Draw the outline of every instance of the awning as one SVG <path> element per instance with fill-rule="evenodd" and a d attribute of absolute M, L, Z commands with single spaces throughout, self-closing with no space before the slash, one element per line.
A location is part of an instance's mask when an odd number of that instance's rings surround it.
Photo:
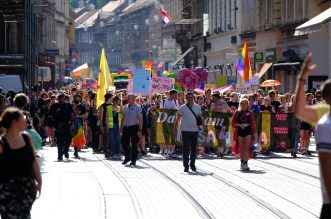
<path fill-rule="evenodd" d="M 260 79 L 268 70 L 272 65 L 272 63 L 265 63 L 262 67 L 259 73 L 256 74 Z"/>
<path fill-rule="evenodd" d="M 169 65 L 174 66 L 180 61 L 195 48 L 193 47 L 190 48 L 184 53 L 174 62 Z"/>
<path fill-rule="evenodd" d="M 301 63 L 299 62 L 289 62 L 291 63 L 287 62 L 289 63 L 280 63 L 274 64 L 272 65 L 273 71 L 279 71 L 283 70 L 288 71 L 294 70 L 296 71 L 300 70 L 301 67 Z"/>
<path fill-rule="evenodd" d="M 330 20 L 331 16 L 331 8 L 330 8 L 325 11 L 319 14 L 296 28 L 295 31 L 294 35 L 297 36 L 306 34 L 320 31 L 323 23 Z"/>

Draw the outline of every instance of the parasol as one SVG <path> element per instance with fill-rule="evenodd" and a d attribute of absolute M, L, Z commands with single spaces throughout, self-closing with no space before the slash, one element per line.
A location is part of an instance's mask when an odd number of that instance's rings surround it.
<path fill-rule="evenodd" d="M 281 84 L 279 81 L 275 80 L 267 80 L 260 84 L 261 87 L 269 87 L 280 86 Z"/>

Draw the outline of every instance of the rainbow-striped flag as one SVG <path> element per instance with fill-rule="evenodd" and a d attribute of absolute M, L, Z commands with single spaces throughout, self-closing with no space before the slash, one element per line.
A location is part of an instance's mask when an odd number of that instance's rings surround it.
<path fill-rule="evenodd" d="M 151 60 L 147 60 L 145 65 L 144 68 L 146 70 L 150 70 L 151 72 L 151 77 L 155 78 L 156 76 L 157 78 L 157 75 L 152 66 L 153 66 L 153 61 Z"/>
<path fill-rule="evenodd" d="M 72 132 L 73 135 L 71 145 L 79 149 L 83 148 L 86 142 L 86 141 L 82 124 L 81 120 L 78 118 L 77 117 L 74 121 L 74 124 Z"/>
<path fill-rule="evenodd" d="M 242 81 L 246 83 L 250 83 L 249 82 L 252 78 L 252 73 L 250 64 L 250 60 L 249 55 L 247 41 L 245 41 L 242 50 L 241 54 L 239 58 L 236 70 L 240 75 L 242 77 Z"/>

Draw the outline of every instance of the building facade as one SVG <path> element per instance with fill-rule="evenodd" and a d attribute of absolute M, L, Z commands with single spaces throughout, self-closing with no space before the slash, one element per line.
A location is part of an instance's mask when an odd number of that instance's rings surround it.
<path fill-rule="evenodd" d="M 216 81 L 221 81 L 224 76 L 226 77 L 229 83 L 236 83 L 236 70 L 235 70 L 238 59 L 238 45 L 240 45 L 239 35 L 241 26 L 241 21 L 239 16 L 242 8 L 240 2 L 236 0 L 226 1 L 228 0 L 210 0 L 207 5 L 208 11 L 208 21 L 209 27 L 207 33 L 207 46 L 205 54 L 210 73 L 209 75 L 208 82 L 217 84 L 219 86 L 224 85 Z"/>
<path fill-rule="evenodd" d="M 20 75 L 24 86 L 23 91 L 30 92 L 33 85 L 37 83 L 36 67 L 37 63 L 37 14 L 36 14 L 34 1 L 28 0 L 19 0 L 17 1 L 1 1 L 0 4 L 0 74 L 15 74 Z"/>

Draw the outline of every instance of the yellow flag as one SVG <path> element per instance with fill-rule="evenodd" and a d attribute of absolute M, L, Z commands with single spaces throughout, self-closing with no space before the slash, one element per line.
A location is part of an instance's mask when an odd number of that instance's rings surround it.
<path fill-rule="evenodd" d="M 104 101 L 104 95 L 105 95 L 107 91 L 109 86 L 113 86 L 112 79 L 109 70 L 108 63 L 106 57 L 104 47 L 102 50 L 100 61 L 99 74 L 98 78 L 97 97 L 97 108 L 99 108 Z"/>

